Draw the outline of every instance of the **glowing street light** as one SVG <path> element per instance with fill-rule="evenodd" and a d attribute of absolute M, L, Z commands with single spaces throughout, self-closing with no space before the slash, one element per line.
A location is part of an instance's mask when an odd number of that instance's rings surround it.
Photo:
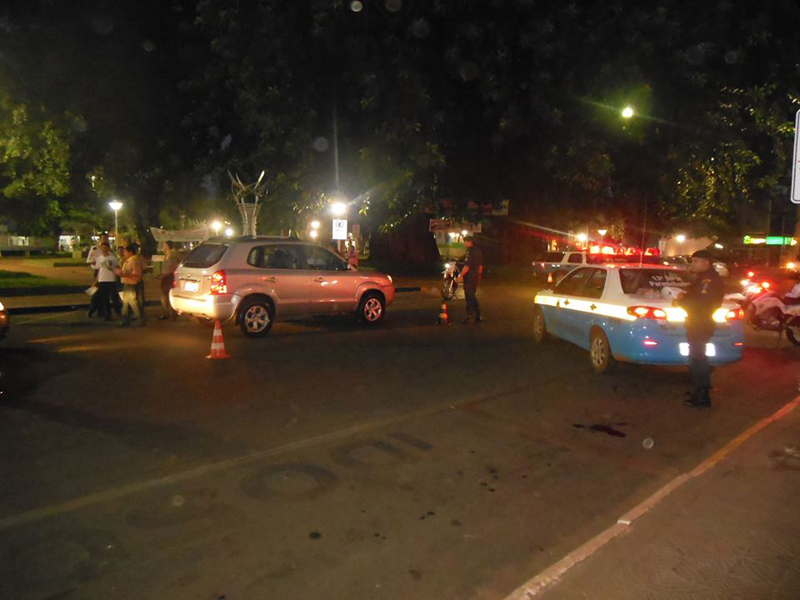
<path fill-rule="evenodd" d="M 686 240 L 686 236 L 683 234 L 679 234 L 675 236 L 676 241 L 681 244 L 685 242 Z"/>
<path fill-rule="evenodd" d="M 330 211 L 333 216 L 340 217 L 345 215 L 347 211 L 347 205 L 342 202 L 334 202 L 330 207 Z"/>
<path fill-rule="evenodd" d="M 461 231 L 461 235 L 462 237 L 466 237 L 467 236 L 469 232 L 465 229 Z"/>
<path fill-rule="evenodd" d="M 587 234 L 583 233 L 579 233 L 578 235 L 577 233 L 576 239 L 580 242 L 585 242 L 589 239 L 588 238 Z"/>
<path fill-rule="evenodd" d="M 219 234 L 219 233 L 223 226 L 221 222 L 218 220 L 216 220 L 211 223 L 211 228 L 214 230 L 215 234 Z"/>
<path fill-rule="evenodd" d="M 597 230 L 600 235 L 601 236 L 605 236 L 607 232 L 607 229 L 599 229 Z"/>
<path fill-rule="evenodd" d="M 225 229 L 225 236 L 229 238 L 233 236 L 234 234 L 234 232 L 232 228 L 229 227 Z"/>
<path fill-rule="evenodd" d="M 310 238 L 313 239 L 317 239 L 318 235 L 318 230 L 316 229 L 312 229 L 309 233 Z"/>
<path fill-rule="evenodd" d="M 320 228 L 320 222 L 317 220 L 315 220 L 310 223 L 310 228 L 311 226 L 312 230 L 316 230 Z"/>
<path fill-rule="evenodd" d="M 629 119 L 633 117 L 635 113 L 633 107 L 629 106 L 627 106 L 623 108 L 621 112 L 621 116 L 625 119 Z"/>
<path fill-rule="evenodd" d="M 115 243 L 118 243 L 119 236 L 118 235 L 118 211 L 122 208 L 123 204 L 122 202 L 115 200 L 111 200 L 108 204 L 110 208 L 114 211 L 115 219 Z"/>

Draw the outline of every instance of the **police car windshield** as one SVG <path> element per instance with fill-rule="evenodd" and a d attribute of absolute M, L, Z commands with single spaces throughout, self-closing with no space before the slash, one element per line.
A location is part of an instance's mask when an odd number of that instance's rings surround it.
<path fill-rule="evenodd" d="M 619 272 L 622 289 L 625 294 L 649 297 L 663 297 L 665 289 L 674 288 L 682 289 L 688 287 L 691 282 L 689 274 L 685 271 L 680 270 L 648 268 L 621 268 Z"/>

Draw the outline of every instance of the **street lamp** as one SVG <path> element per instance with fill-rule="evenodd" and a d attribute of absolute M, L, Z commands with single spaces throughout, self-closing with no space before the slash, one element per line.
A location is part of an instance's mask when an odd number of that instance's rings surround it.
<path fill-rule="evenodd" d="M 589 239 L 588 238 L 587 234 L 583 233 L 579 233 L 578 235 L 577 233 L 576 239 L 580 242 L 585 242 Z"/>
<path fill-rule="evenodd" d="M 683 234 L 679 234 L 675 236 L 676 241 L 681 244 L 685 242 L 686 240 L 686 236 Z"/>
<path fill-rule="evenodd" d="M 600 235 L 601 236 L 605 236 L 607 232 L 607 229 L 599 229 L 597 230 Z"/>
<path fill-rule="evenodd" d="M 320 222 L 317 220 L 315 220 L 310 223 L 312 230 L 316 230 L 319 229 L 320 225 Z"/>
<path fill-rule="evenodd" d="M 223 226 L 221 222 L 217 220 L 216 220 L 211 223 L 211 227 L 217 235 L 218 235 Z"/>
<path fill-rule="evenodd" d="M 331 214 L 336 217 L 340 217 L 345 215 L 347 211 L 347 205 L 342 202 L 334 202 L 330 207 Z"/>
<path fill-rule="evenodd" d="M 229 238 L 233 236 L 234 232 L 232 228 L 229 227 L 225 229 L 225 236 Z"/>
<path fill-rule="evenodd" d="M 317 239 L 318 235 L 318 231 L 316 229 L 312 229 L 309 233 L 310 238 L 313 239 Z"/>
<path fill-rule="evenodd" d="M 108 204 L 110 208 L 114 211 L 115 219 L 115 244 L 118 244 L 119 237 L 118 236 L 118 212 L 123 206 L 122 202 L 115 200 L 111 200 Z"/>
<path fill-rule="evenodd" d="M 627 106 L 623 108 L 621 112 L 621 116 L 625 119 L 629 119 L 633 117 L 635 113 L 633 107 L 629 106 Z"/>

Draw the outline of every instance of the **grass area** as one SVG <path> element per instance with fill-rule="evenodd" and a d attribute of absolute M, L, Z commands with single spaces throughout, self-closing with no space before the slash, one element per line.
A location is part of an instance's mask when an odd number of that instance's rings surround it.
<path fill-rule="evenodd" d="M 0 270 L 0 289 L 34 287 L 46 287 L 75 286 L 74 282 L 61 281 L 38 276 L 25 272 L 17 272 Z"/>

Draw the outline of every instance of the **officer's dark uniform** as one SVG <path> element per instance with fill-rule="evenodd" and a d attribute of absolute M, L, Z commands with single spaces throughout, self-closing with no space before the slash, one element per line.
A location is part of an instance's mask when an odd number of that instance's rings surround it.
<path fill-rule="evenodd" d="M 478 247 L 474 245 L 468 251 L 466 262 L 466 266 L 470 267 L 464 278 L 464 290 L 466 303 L 467 317 L 469 321 L 478 322 L 481 320 L 480 309 L 476 294 L 481 278 L 481 270 L 483 266 L 483 257 L 482 252 Z"/>
<path fill-rule="evenodd" d="M 710 406 L 711 371 L 706 354 L 706 345 L 713 336 L 715 328 L 713 314 L 722 304 L 724 297 L 723 282 L 711 264 L 706 271 L 695 274 L 695 279 L 679 302 L 680 306 L 687 312 L 686 329 L 689 346 L 689 366 L 692 386 L 691 395 L 687 403 L 693 406 Z M 705 258 L 711 262 L 710 256 L 705 250 L 694 254 L 692 258 Z"/>

